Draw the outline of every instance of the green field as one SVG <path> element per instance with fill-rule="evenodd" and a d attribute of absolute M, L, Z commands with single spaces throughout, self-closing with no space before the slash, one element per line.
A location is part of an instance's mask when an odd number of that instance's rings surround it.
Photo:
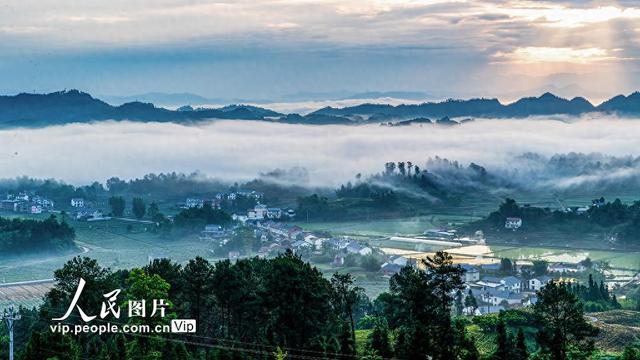
<path fill-rule="evenodd" d="M 380 219 L 367 221 L 365 220 L 340 222 L 302 222 L 297 224 L 306 230 L 315 231 L 324 230 L 336 235 L 386 236 L 403 234 L 404 235 L 412 235 L 421 234 L 426 230 L 432 228 L 437 228 L 457 224 L 466 223 L 470 221 L 480 219 L 477 217 L 449 214 L 433 214 L 435 215 L 393 219 Z"/>
<path fill-rule="evenodd" d="M 496 257 L 504 257 L 513 259 L 528 260 L 546 260 L 552 262 L 561 262 L 576 263 L 588 257 L 595 261 L 603 261 L 609 263 L 609 265 L 615 268 L 634 270 L 640 270 L 640 252 L 627 252 L 616 250 L 586 250 L 538 247 L 516 247 L 508 246 L 490 245 L 491 250 Z"/>
<path fill-rule="evenodd" d="M 29 256 L 0 260 L 0 283 L 52 278 L 54 270 L 59 268 L 67 261 L 77 255 L 87 256 L 97 259 L 101 265 L 115 269 L 123 269 L 148 264 L 149 256 L 156 257 L 168 257 L 179 262 L 184 262 L 197 256 L 213 259 L 213 255 L 209 251 L 209 245 L 199 240 L 196 235 L 178 239 L 164 239 L 154 234 L 145 231 L 146 224 L 136 223 L 118 220 L 87 222 L 69 222 L 76 230 L 76 243 L 80 249 L 77 253 L 63 255 L 51 254 L 36 254 Z"/>

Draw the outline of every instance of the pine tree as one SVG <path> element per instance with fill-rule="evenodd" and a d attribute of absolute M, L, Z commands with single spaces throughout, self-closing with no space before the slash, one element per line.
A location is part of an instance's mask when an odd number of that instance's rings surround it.
<path fill-rule="evenodd" d="M 511 348 L 510 340 L 508 335 L 504 321 L 500 319 L 497 324 L 496 330 L 497 334 L 497 348 L 493 356 L 493 360 L 510 360 L 511 356 L 510 352 Z"/>
<path fill-rule="evenodd" d="M 515 345 L 514 354 L 514 360 L 527 360 L 528 358 L 528 351 L 527 347 L 524 333 L 521 327 L 518 331 Z"/>
<path fill-rule="evenodd" d="M 478 305 L 477 306 L 477 301 L 471 289 L 469 289 L 468 293 L 464 301 L 465 307 L 470 307 L 474 310 L 477 309 Z"/>
<path fill-rule="evenodd" d="M 463 313 L 463 307 L 464 309 L 463 300 L 463 295 L 461 290 L 459 290 L 456 292 L 455 299 L 455 306 L 456 314 L 457 316 L 461 316 Z"/>
<path fill-rule="evenodd" d="M 552 360 L 580 359 L 587 359 L 591 354 L 594 348 L 593 337 L 598 334 L 598 329 L 592 326 L 584 317 L 584 309 L 578 298 L 565 286 L 552 281 L 538 292 L 538 302 L 533 306 L 534 314 L 541 327 L 538 333 L 537 340 L 543 354 L 549 355 Z"/>

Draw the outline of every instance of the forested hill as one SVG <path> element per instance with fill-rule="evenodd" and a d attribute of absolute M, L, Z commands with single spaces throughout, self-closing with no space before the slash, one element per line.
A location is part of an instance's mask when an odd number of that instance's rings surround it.
<path fill-rule="evenodd" d="M 391 120 L 406 120 L 414 118 L 478 117 L 517 118 L 539 115 L 578 115 L 595 111 L 628 115 L 640 115 L 640 93 L 636 92 L 628 96 L 619 95 L 597 106 L 580 97 L 569 100 L 547 93 L 537 97 L 524 98 L 510 104 L 502 104 L 496 99 L 449 100 L 442 102 L 429 102 L 416 105 L 397 105 L 363 104 L 351 107 L 339 108 L 326 107 L 306 115 L 294 114 L 282 114 L 268 109 L 246 105 L 233 105 L 217 108 L 193 108 L 187 105 L 175 110 L 158 107 L 150 103 L 130 102 L 115 107 L 88 94 L 77 90 L 70 90 L 44 94 L 28 94 L 24 93 L 13 96 L 0 96 L 0 127 L 38 127 L 71 123 L 110 120 L 124 120 L 148 122 L 167 122 L 186 123 L 211 119 L 257 120 L 297 124 L 311 124 L 316 125 L 339 124 L 379 123 Z"/>
<path fill-rule="evenodd" d="M 385 120 L 389 118 L 432 117 L 438 118 L 447 117 L 472 117 L 519 118 L 540 115 L 578 115 L 591 112 L 600 112 L 615 113 L 623 115 L 640 115 L 640 92 L 635 92 L 627 96 L 619 95 L 599 105 L 595 106 L 582 97 L 576 97 L 572 99 L 564 99 L 550 93 L 546 93 L 538 97 L 526 97 L 509 104 L 503 104 L 496 99 L 449 100 L 441 102 L 428 102 L 420 104 L 404 104 L 395 106 L 375 104 L 364 104 L 350 107 L 338 108 L 327 107 L 316 111 L 314 114 L 341 116 L 372 116 L 379 120 Z"/>

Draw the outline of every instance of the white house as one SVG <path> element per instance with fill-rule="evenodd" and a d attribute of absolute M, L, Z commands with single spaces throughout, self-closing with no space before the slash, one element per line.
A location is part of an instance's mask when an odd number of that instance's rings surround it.
<path fill-rule="evenodd" d="M 529 280 L 529 289 L 535 291 L 537 291 L 541 289 L 552 280 L 552 278 L 548 276 L 538 276 L 540 277 L 535 277 Z"/>
<path fill-rule="evenodd" d="M 480 280 L 480 272 L 478 268 L 472 265 L 468 264 L 461 264 L 462 269 L 465 270 L 464 275 L 464 279 L 463 279 L 465 283 L 471 283 L 476 282 Z"/>
<path fill-rule="evenodd" d="M 193 198 L 187 198 L 185 202 L 185 207 L 188 208 L 202 208 L 204 205 L 204 201 L 203 199 Z"/>
<path fill-rule="evenodd" d="M 548 270 L 549 272 L 560 273 L 560 274 L 565 273 L 575 273 L 585 271 L 586 269 L 587 268 L 582 265 L 578 264 L 558 263 L 552 263 L 548 265 Z"/>
<path fill-rule="evenodd" d="M 267 208 L 266 217 L 270 219 L 279 219 L 281 218 L 283 213 L 282 209 L 278 208 Z"/>
<path fill-rule="evenodd" d="M 492 289 L 488 289 L 482 293 L 482 300 L 495 306 L 500 305 L 506 302 L 509 305 L 517 305 L 522 304 L 523 296 L 520 294 L 507 291 Z"/>
<path fill-rule="evenodd" d="M 490 289 L 505 290 L 505 286 L 504 285 L 499 278 L 493 277 L 484 277 L 479 281 L 475 284 L 481 287 L 486 289 Z"/>
<path fill-rule="evenodd" d="M 257 217 L 263 219 L 267 217 L 267 215 L 268 209 L 266 205 L 262 204 L 257 204 L 254 208 L 254 210 L 256 214 Z"/>
<path fill-rule="evenodd" d="M 346 247 L 346 251 L 350 253 L 362 255 L 363 256 L 372 254 L 372 249 L 354 242 L 352 242 Z"/>
<path fill-rule="evenodd" d="M 77 208 L 81 208 L 85 207 L 85 203 L 83 198 L 72 198 L 70 204 L 71 202 L 71 206 Z"/>
<path fill-rule="evenodd" d="M 41 205 L 32 205 L 30 209 L 30 213 L 33 214 L 38 214 L 42 213 L 43 209 Z"/>
<path fill-rule="evenodd" d="M 313 234 L 307 234 L 305 235 L 304 236 L 304 241 L 314 246 L 316 250 L 318 250 L 322 249 L 322 247 L 326 239 L 317 237 Z"/>
<path fill-rule="evenodd" d="M 522 287 L 522 283 L 520 279 L 516 277 L 512 276 L 508 276 L 500 280 L 500 281 L 504 286 L 505 290 L 508 291 L 516 293 L 520 293 Z"/>
<path fill-rule="evenodd" d="M 505 228 L 514 230 L 514 231 L 518 229 L 522 226 L 522 219 L 518 217 L 507 217 L 505 223 Z"/>

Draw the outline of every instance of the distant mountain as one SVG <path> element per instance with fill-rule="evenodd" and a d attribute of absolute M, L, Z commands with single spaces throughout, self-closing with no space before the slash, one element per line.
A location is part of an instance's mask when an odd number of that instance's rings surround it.
<path fill-rule="evenodd" d="M 113 105 L 118 105 L 130 102 L 139 102 L 152 103 L 164 106 L 179 106 L 185 104 L 197 105 L 216 104 L 224 103 L 223 99 L 214 99 L 208 98 L 192 93 L 174 93 L 152 92 L 142 94 L 126 96 L 111 96 L 107 95 L 99 97 L 104 101 Z"/>
<path fill-rule="evenodd" d="M 116 106 L 110 105 L 83 92 L 76 90 L 70 90 L 44 94 L 28 94 L 24 93 L 13 96 L 0 96 L 0 127 L 38 127 L 71 123 L 111 120 L 123 120 L 147 122 L 167 122 L 186 123 L 214 119 L 255 120 L 276 121 L 291 123 L 314 124 L 327 124 L 352 123 L 349 119 L 327 115 L 285 115 L 271 110 L 249 105 L 231 105 L 220 108 L 194 108 L 190 106 L 184 106 L 177 110 L 173 110 L 157 107 L 151 103 L 131 102 Z"/>
<path fill-rule="evenodd" d="M 236 104 L 217 108 L 195 108 L 191 106 L 183 106 L 176 110 L 171 110 L 143 102 L 130 102 L 117 106 L 113 106 L 86 93 L 76 90 L 71 90 L 44 94 L 28 94 L 24 93 L 13 96 L 0 96 L 0 127 L 37 127 L 78 122 L 86 122 L 108 120 L 123 120 L 149 122 L 166 122 L 187 123 L 213 119 L 257 120 L 296 124 L 326 125 L 331 124 L 393 123 L 414 119 L 410 123 L 430 122 L 429 118 L 438 119 L 437 124 L 458 124 L 448 118 L 522 118 L 539 115 L 578 115 L 591 112 L 615 113 L 626 116 L 640 116 L 640 92 L 635 92 L 627 96 L 619 95 L 596 107 L 584 98 L 578 97 L 568 100 L 546 92 L 538 97 L 527 97 L 505 105 L 494 99 L 449 100 L 441 102 L 428 102 L 420 104 L 405 104 L 396 106 L 380 104 L 364 104 L 342 108 L 326 107 L 306 115 L 292 114 L 283 114 L 257 106 Z"/>
<path fill-rule="evenodd" d="M 340 108 L 326 107 L 315 112 L 317 114 L 349 117 L 354 116 L 367 116 L 376 119 L 388 119 L 395 118 L 404 119 L 414 117 L 496 117 L 500 118 L 509 117 L 518 118 L 539 115 L 552 115 L 556 114 L 577 115 L 589 112 L 604 110 L 594 106 L 585 99 L 578 97 L 569 100 L 558 97 L 550 93 L 546 93 L 538 97 L 531 97 L 523 98 L 511 104 L 503 105 L 496 99 L 449 100 L 442 102 L 430 102 L 414 105 L 397 105 L 363 104 L 350 107 Z M 605 111 L 616 111 L 615 106 Z"/>
<path fill-rule="evenodd" d="M 598 106 L 598 109 L 609 112 L 616 112 L 626 114 L 640 114 L 640 92 L 634 92 L 628 96 L 620 95 L 614 97 L 604 102 Z"/>
<path fill-rule="evenodd" d="M 0 126 L 43 126 L 77 122 L 84 122 L 108 120 L 154 121 L 163 122 L 185 122 L 209 119 L 226 119 L 259 120 L 264 119 L 263 111 L 258 108 L 238 107 L 231 109 L 204 109 L 197 111 L 175 111 L 157 107 L 150 103 L 134 102 L 126 103 L 119 106 L 113 106 L 94 98 L 89 94 L 75 90 L 43 94 L 19 94 L 15 96 L 0 96 Z"/>

